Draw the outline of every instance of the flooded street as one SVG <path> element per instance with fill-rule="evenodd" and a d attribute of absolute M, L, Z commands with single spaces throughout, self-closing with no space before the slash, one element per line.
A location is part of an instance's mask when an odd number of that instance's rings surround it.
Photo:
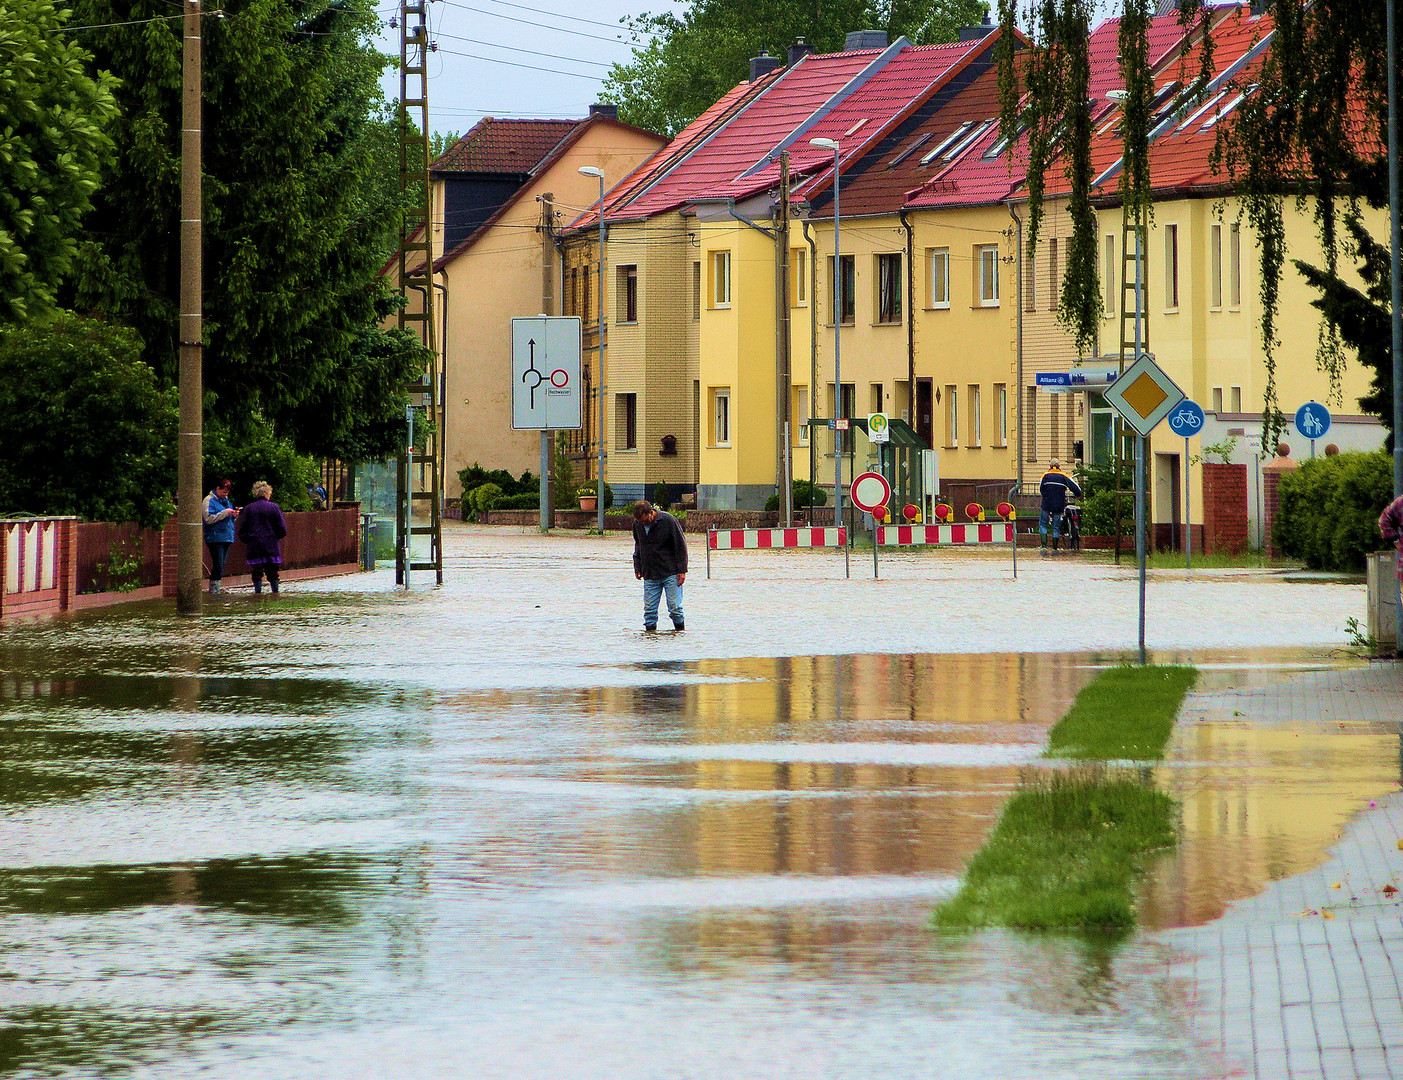
<path fill-rule="evenodd" d="M 464 527 L 451 531 L 446 585 L 395 591 L 391 571 L 293 585 L 279 598 L 232 594 L 192 621 L 155 604 L 0 628 L 0 972 L 0 1074 L 15 1076 L 676 1078 L 1201 1077 L 1209 1073 L 1186 989 L 1158 932 L 1217 918 L 1231 902 L 1316 864 L 1358 806 L 1399 786 L 1398 726 L 1297 715 L 1262 726 L 1204 721 L 1177 730 L 1157 781 L 1182 804 L 1181 847 L 1158 862 L 1144 892 L 1145 929 L 1117 943 L 1006 932 L 936 935 L 928 924 L 1079 689 L 1135 645 L 1134 570 L 1060 560 L 1023 561 L 1015 582 L 1005 553 L 883 555 L 880 580 L 858 553 L 845 581 L 841 553 L 729 552 L 714 556 L 710 581 L 694 537 L 685 634 L 642 636 L 639 592 L 622 538 L 539 537 Z M 1342 650 L 1344 619 L 1363 616 L 1363 587 L 1243 572 L 1152 573 L 1149 638 L 1158 662 L 1194 661 L 1203 668 L 1198 694 L 1252 695 L 1255 685 L 1362 662 Z"/>

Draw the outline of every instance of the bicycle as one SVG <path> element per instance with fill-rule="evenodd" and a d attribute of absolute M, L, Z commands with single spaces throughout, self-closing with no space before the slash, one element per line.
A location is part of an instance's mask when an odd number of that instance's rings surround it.
<path fill-rule="evenodd" d="M 1060 531 L 1067 550 L 1081 551 L 1080 507 L 1077 503 L 1068 502 L 1062 511 L 1060 527 Z"/>

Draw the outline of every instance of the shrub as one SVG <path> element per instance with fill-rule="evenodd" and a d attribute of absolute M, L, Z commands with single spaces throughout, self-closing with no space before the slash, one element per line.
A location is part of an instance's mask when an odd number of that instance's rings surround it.
<path fill-rule="evenodd" d="M 576 497 L 597 495 L 597 480 L 591 479 L 583 482 L 576 490 Z M 612 507 L 614 503 L 614 495 L 611 485 L 606 481 L 604 485 L 604 510 Z"/>
<path fill-rule="evenodd" d="M 487 483 L 495 484 L 504 496 L 513 496 L 539 489 L 539 479 L 528 470 L 517 477 L 503 469 L 487 471 L 479 463 L 475 463 L 458 471 L 458 476 L 462 491 L 468 493 Z"/>
<path fill-rule="evenodd" d="M 577 491 L 572 460 L 570 456 L 566 433 L 558 432 L 556 437 L 552 467 L 552 480 L 556 507 L 568 506 L 576 501 Z"/>
<path fill-rule="evenodd" d="M 825 489 L 805 479 L 799 479 L 792 482 L 792 504 L 795 509 L 810 506 L 810 498 L 812 493 L 812 505 L 817 506 L 827 505 L 827 494 Z M 775 511 L 779 509 L 779 494 L 777 493 L 769 497 L 765 505 L 765 511 Z"/>
<path fill-rule="evenodd" d="M 655 486 L 652 499 L 654 506 L 665 510 L 670 504 L 670 498 L 667 484 L 660 480 Z"/>
<path fill-rule="evenodd" d="M 498 484 L 489 482 L 478 486 L 472 490 L 470 498 L 472 509 L 479 512 L 488 513 L 496 507 L 503 497 L 503 490 Z"/>
<path fill-rule="evenodd" d="M 497 504 L 497 509 L 508 510 L 506 509 L 525 510 L 538 509 L 540 504 L 539 492 L 533 493 L 521 493 L 516 495 L 504 496 Z"/>
<path fill-rule="evenodd" d="M 1369 453 L 1344 453 L 1305 461 L 1296 472 L 1281 476 L 1280 500 L 1273 526 L 1273 540 L 1278 549 L 1290 557 L 1299 558 L 1312 569 L 1362 572 L 1366 554 L 1384 547 L 1376 519 L 1392 497 L 1392 457 L 1382 450 Z"/>

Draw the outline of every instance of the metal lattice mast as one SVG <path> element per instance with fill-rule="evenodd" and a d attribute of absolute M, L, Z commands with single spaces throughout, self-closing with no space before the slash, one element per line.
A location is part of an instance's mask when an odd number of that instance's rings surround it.
<path fill-rule="evenodd" d="M 398 315 L 398 326 L 416 331 L 430 355 L 421 379 L 405 385 L 411 399 L 408 412 L 409 450 L 399 458 L 397 474 L 396 582 L 408 588 L 411 571 L 434 569 L 438 585 L 443 579 L 441 508 L 442 504 L 441 386 L 434 317 L 432 187 L 430 177 L 427 64 L 430 47 L 427 22 L 428 0 L 401 0 L 399 27 L 401 31 L 399 112 L 400 189 L 407 198 L 398 257 L 399 286 L 407 301 Z M 413 541 L 415 536 L 430 538 L 428 555 L 416 554 Z"/>
<path fill-rule="evenodd" d="M 1149 331 L 1145 293 L 1145 267 L 1147 231 L 1143 210 L 1136 216 L 1128 206 L 1123 214 L 1120 285 L 1120 330 L 1118 373 L 1122 374 L 1141 352 L 1149 352 Z M 1119 564 L 1124 521 L 1122 509 L 1126 498 L 1133 501 L 1135 488 L 1135 454 L 1133 443 L 1137 436 L 1128 432 L 1118 414 L 1113 420 L 1114 472 L 1115 561 Z"/>

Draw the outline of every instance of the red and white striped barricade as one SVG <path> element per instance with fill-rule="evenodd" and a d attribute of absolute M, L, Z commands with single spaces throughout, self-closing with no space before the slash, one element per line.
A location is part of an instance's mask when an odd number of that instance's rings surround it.
<path fill-rule="evenodd" d="M 741 550 L 846 547 L 848 530 L 844 527 L 811 527 L 709 530 L 707 538 L 707 576 L 710 577 L 711 554 L 713 550 Z"/>
<path fill-rule="evenodd" d="M 887 546 L 959 545 L 1014 543 L 1014 521 L 976 522 L 965 524 L 912 525 L 882 525 L 877 527 L 877 544 Z"/>

